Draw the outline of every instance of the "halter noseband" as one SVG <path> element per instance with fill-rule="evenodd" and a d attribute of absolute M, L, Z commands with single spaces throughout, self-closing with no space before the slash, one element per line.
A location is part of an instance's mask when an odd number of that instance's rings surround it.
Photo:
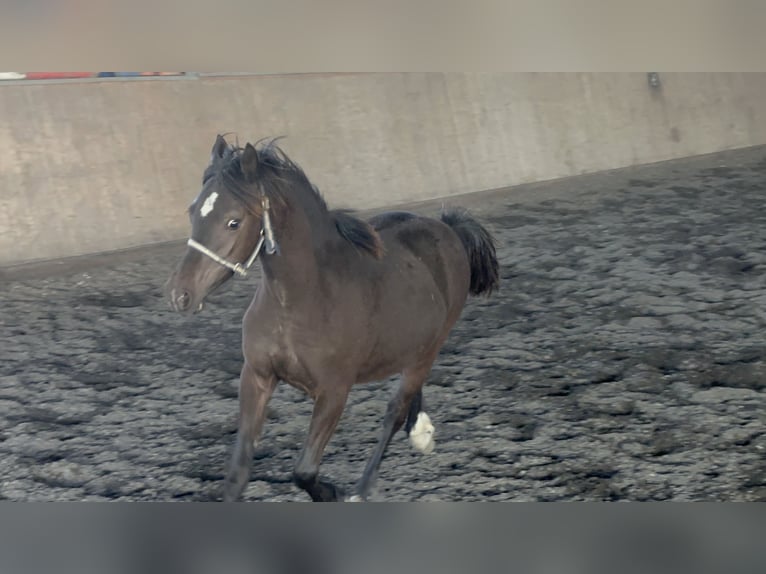
<path fill-rule="evenodd" d="M 233 263 L 222 257 L 190 237 L 187 241 L 187 245 L 207 256 L 217 263 L 229 269 L 235 273 L 243 277 L 247 276 L 248 271 L 258 256 L 265 243 L 266 254 L 272 255 L 278 251 L 278 245 L 275 241 L 269 211 L 270 205 L 268 197 L 264 195 L 262 202 L 263 211 L 262 224 L 259 240 L 254 250 L 248 259 L 243 263 Z"/>

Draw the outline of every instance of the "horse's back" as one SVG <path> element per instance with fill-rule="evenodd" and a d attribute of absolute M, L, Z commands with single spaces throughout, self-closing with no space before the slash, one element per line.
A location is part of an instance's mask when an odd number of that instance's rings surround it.
<path fill-rule="evenodd" d="M 388 211 L 369 218 L 368 222 L 373 226 L 376 231 L 380 232 L 406 222 L 418 219 L 419 216 L 413 213 L 404 211 Z"/>
<path fill-rule="evenodd" d="M 442 301 L 446 313 L 450 316 L 461 309 L 467 296 L 470 273 L 468 257 L 460 240 L 451 228 L 440 220 L 401 211 L 393 211 L 374 216 L 369 221 L 381 237 L 386 254 L 383 261 L 384 265 L 388 267 L 386 280 L 391 282 L 404 281 L 409 284 L 412 289 Z"/>
<path fill-rule="evenodd" d="M 386 251 L 390 253 L 393 262 L 404 253 L 413 255 L 431 277 L 447 307 L 462 306 L 466 298 L 470 273 L 469 262 L 464 248 L 459 238 L 448 225 L 437 219 L 402 211 L 391 211 L 372 217 L 369 222 L 381 236 Z"/>

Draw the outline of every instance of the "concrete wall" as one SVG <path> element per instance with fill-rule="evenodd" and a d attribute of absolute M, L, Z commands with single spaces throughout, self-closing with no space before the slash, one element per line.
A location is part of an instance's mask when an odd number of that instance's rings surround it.
<path fill-rule="evenodd" d="M 404 73 L 400 74 L 298 75 L 141 81 L 119 80 L 0 85 L 0 265 L 91 253 L 183 238 L 188 234 L 185 208 L 195 195 L 216 133 L 236 131 L 241 143 L 273 135 L 288 135 L 282 145 L 320 188 L 332 206 L 368 208 L 494 188 L 766 143 L 766 74 L 715 73 L 661 74 L 662 89 L 650 90 L 645 73 L 585 74 L 536 74 Z"/>

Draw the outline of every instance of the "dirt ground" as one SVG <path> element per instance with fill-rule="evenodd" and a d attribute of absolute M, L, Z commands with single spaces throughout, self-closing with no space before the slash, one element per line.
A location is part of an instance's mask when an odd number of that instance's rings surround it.
<path fill-rule="evenodd" d="M 436 427 L 437 450 L 427 457 L 413 452 L 402 432 L 390 447 L 373 501 L 446 501 L 705 500 L 766 501 L 766 208 L 766 148 L 755 148 L 449 200 L 471 207 L 497 235 L 503 282 L 502 291 L 487 300 L 472 298 L 439 358 L 425 389 L 426 407 Z M 211 300 L 202 314 L 186 319 L 170 313 L 160 289 L 183 247 L 164 248 L 88 265 L 67 263 L 3 275 L 0 291 L 0 499 L 20 501 L 139 500 L 215 500 L 219 496 L 224 464 L 234 439 L 240 354 L 240 320 L 259 277 L 233 281 Z M 284 384 L 276 393 L 245 498 L 249 500 L 300 501 L 309 499 L 291 484 L 291 468 L 307 428 L 311 402 Z M 321 469 L 344 488 L 356 482 L 376 438 L 393 385 L 388 381 L 356 388 Z M 417 209 L 438 214 L 438 204 L 425 204 Z"/>

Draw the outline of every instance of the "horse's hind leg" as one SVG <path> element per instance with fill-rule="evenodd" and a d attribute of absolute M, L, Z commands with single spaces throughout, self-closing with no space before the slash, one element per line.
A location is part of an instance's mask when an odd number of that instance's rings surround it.
<path fill-rule="evenodd" d="M 363 500 L 367 497 L 377 478 L 380 465 L 386 450 L 395 433 L 402 427 L 406 420 L 411 439 L 413 431 L 422 431 L 419 427 L 424 426 L 428 416 L 420 412 L 422 397 L 422 388 L 430 371 L 433 359 L 416 367 L 405 369 L 402 374 L 402 381 L 395 395 L 388 403 L 382 431 L 377 444 L 356 487 L 356 493 L 349 500 Z M 429 452 L 425 447 L 418 450 Z M 430 426 L 431 434 L 434 428 Z"/>
<path fill-rule="evenodd" d="M 411 402 L 404 429 L 405 433 L 409 436 L 410 442 L 413 447 L 424 454 L 428 454 L 433 450 L 434 446 L 433 434 L 434 428 L 428 416 L 423 409 L 422 392 L 422 388 L 415 396 Z"/>
<path fill-rule="evenodd" d="M 266 408 L 275 388 L 277 380 L 275 376 L 264 377 L 257 374 L 246 362 L 241 372 L 240 381 L 239 401 L 240 409 L 237 438 L 228 469 L 224 489 L 224 501 L 229 502 L 237 500 L 242 493 L 248 481 L 252 465 L 255 442 L 260 436 L 266 415 Z"/>
<path fill-rule="evenodd" d="M 325 449 L 342 415 L 350 387 L 337 387 L 319 394 L 316 398 L 308 435 L 303 449 L 295 466 L 293 477 L 295 484 L 307 492 L 314 502 L 330 502 L 337 501 L 340 495 L 339 490 L 329 482 L 319 480 L 319 466 Z"/>

